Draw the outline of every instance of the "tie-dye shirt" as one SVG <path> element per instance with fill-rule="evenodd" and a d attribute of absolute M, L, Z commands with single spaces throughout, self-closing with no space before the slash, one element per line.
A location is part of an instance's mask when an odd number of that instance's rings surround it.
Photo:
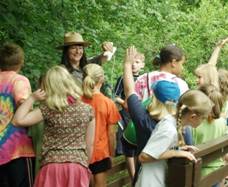
<path fill-rule="evenodd" d="M 15 111 L 20 102 L 28 97 L 31 92 L 31 89 L 29 81 L 26 77 L 20 75 L 13 71 L 4 71 L 0 73 L 0 165 L 7 163 L 14 159 L 22 157 L 34 157 L 35 155 L 33 149 L 32 142 L 31 138 L 27 134 L 27 129 L 22 127 L 16 127 L 12 125 L 11 121 Z"/>

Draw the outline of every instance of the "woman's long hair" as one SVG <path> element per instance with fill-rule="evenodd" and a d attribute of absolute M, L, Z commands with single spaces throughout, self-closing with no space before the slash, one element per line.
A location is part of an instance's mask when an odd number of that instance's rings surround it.
<path fill-rule="evenodd" d="M 61 60 L 61 64 L 62 64 L 66 67 L 69 72 L 72 72 L 74 69 L 69 60 L 68 53 L 69 46 L 67 46 L 63 48 L 62 58 Z M 80 69 L 83 69 L 86 64 L 87 66 L 87 59 L 86 54 L 84 48 L 83 49 L 83 54 L 79 64 Z"/>

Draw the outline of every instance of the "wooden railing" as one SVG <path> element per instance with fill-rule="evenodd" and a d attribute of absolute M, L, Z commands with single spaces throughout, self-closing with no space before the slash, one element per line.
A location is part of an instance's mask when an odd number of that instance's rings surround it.
<path fill-rule="evenodd" d="M 127 169 L 127 167 L 124 156 L 118 156 L 120 157 L 116 157 L 113 161 L 113 166 L 111 170 L 109 170 L 108 175 L 108 187 L 120 187 L 124 186 L 128 187 L 132 186 L 130 184 L 130 178 Z"/>
<path fill-rule="evenodd" d="M 200 150 L 195 155 L 198 161 L 197 163 L 190 162 L 189 160 L 180 158 L 173 158 L 168 161 L 168 173 L 166 182 L 168 187 L 209 187 L 216 183 L 221 182 L 228 174 L 228 166 L 227 164 L 206 176 L 201 177 L 202 164 L 206 164 L 216 159 L 224 156 L 228 151 L 228 136 L 225 136 L 216 140 L 197 146 Z M 130 186 L 130 178 L 128 174 L 126 164 L 123 156 L 114 159 L 113 168 L 109 172 L 108 187 L 115 187 Z"/>
<path fill-rule="evenodd" d="M 198 148 L 201 150 L 195 154 L 196 158 L 198 159 L 198 163 L 193 163 L 185 159 L 177 158 L 170 159 L 168 162 L 168 166 L 167 185 L 169 187 L 208 187 L 212 186 L 212 185 L 222 181 L 227 175 L 228 177 L 228 165 L 224 165 L 224 166 L 220 168 L 206 176 L 202 177 L 201 178 L 201 174 L 202 164 L 207 164 L 215 159 L 223 157 L 227 152 L 228 154 L 228 136 L 224 136 L 214 141 L 208 142 L 209 143 L 199 145 Z"/>

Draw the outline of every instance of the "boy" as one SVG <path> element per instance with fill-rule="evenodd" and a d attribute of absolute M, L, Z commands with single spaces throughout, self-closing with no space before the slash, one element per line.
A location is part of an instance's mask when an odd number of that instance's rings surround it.
<path fill-rule="evenodd" d="M 31 88 L 29 80 L 25 76 L 18 74 L 21 68 L 24 63 L 24 53 L 21 47 L 15 44 L 4 44 L 0 50 L 0 70 L 1 68 L 0 77 L 0 177 L 0 186 L 19 187 L 29 187 L 33 185 L 33 174 L 32 159 L 35 155 L 33 149 L 32 142 L 31 138 L 27 134 L 27 129 L 20 127 L 15 127 L 11 122 L 13 116 L 18 106 L 26 99 L 27 99 L 31 92 Z"/>
<path fill-rule="evenodd" d="M 123 132 L 130 120 L 131 120 L 128 112 L 127 111 L 127 107 L 125 102 L 125 98 L 123 80 L 123 76 L 122 76 L 118 78 L 114 91 L 115 95 L 115 101 L 119 106 L 120 110 L 119 111 L 121 115 L 122 119 L 119 123 L 117 135 L 117 148 L 116 153 L 117 155 L 124 154 L 126 157 L 129 173 L 131 178 L 133 179 L 135 171 L 135 161 L 134 159 L 136 150 L 136 146 L 133 145 L 129 143 L 124 139 L 122 138 Z M 136 81 L 142 68 L 144 68 L 145 64 L 144 62 L 145 58 L 144 54 L 140 53 L 138 53 L 136 58 L 138 59 L 137 61 L 132 64 L 132 71 L 134 78 L 135 82 Z"/>

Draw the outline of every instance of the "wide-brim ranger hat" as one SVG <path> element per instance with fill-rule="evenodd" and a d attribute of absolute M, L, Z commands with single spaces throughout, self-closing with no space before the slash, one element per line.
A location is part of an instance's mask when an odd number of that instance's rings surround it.
<path fill-rule="evenodd" d="M 168 101 L 171 102 L 176 103 L 178 100 L 180 96 L 180 90 L 178 84 L 174 82 L 167 80 L 160 80 L 151 85 L 152 86 L 153 92 L 155 96 L 160 102 L 165 103 Z"/>
<path fill-rule="evenodd" d="M 81 46 L 86 47 L 90 45 L 90 43 L 86 41 L 84 41 L 82 35 L 76 32 L 67 32 L 66 34 L 65 32 L 64 39 L 64 44 L 57 47 L 55 48 L 60 49 L 62 49 L 67 46 L 76 45 L 83 45 Z"/>

